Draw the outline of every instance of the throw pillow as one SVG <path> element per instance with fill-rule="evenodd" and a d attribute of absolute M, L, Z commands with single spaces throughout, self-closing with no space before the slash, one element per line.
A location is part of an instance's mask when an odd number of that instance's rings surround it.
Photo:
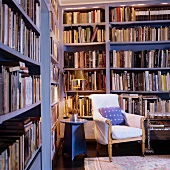
<path fill-rule="evenodd" d="M 100 108 L 99 111 L 102 116 L 111 120 L 113 126 L 114 125 L 120 125 L 125 124 L 125 121 L 123 113 L 121 112 L 121 108 L 119 107 L 103 107 L 105 108 Z"/>

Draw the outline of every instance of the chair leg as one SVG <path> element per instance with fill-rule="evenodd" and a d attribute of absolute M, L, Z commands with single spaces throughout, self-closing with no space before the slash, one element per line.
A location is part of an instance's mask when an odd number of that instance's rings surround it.
<path fill-rule="evenodd" d="M 108 144 L 108 149 L 109 161 L 112 162 L 112 144 Z"/>
<path fill-rule="evenodd" d="M 145 140 L 142 140 L 142 155 L 145 156 Z"/>

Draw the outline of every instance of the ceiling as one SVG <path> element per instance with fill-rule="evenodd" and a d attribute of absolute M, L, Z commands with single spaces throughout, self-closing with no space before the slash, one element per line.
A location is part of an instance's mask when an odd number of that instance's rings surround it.
<path fill-rule="evenodd" d="M 83 5 L 92 4 L 96 4 L 111 3 L 117 4 L 124 3 L 126 5 L 134 3 L 136 4 L 139 3 L 137 4 L 142 3 L 144 3 L 149 5 L 150 4 L 159 4 L 165 2 L 170 3 L 170 0 L 84 0 L 86 1 L 80 0 L 57 0 L 59 1 L 59 5 L 62 6 L 78 5 L 80 5 L 85 4 Z"/>

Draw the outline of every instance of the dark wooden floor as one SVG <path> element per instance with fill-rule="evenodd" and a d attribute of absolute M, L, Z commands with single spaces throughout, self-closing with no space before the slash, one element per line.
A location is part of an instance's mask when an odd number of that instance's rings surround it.
<path fill-rule="evenodd" d="M 79 155 L 75 157 L 73 161 L 71 161 L 70 157 L 66 155 L 64 156 L 62 156 L 62 144 L 59 150 L 58 149 L 58 154 L 54 164 L 53 165 L 53 170 L 84 170 L 84 161 L 85 155 Z M 141 155 L 141 147 L 140 143 L 136 142 L 129 142 L 127 143 L 122 143 L 115 146 L 113 146 L 113 157 L 116 156 L 136 156 Z M 151 146 L 155 152 L 151 154 L 166 154 L 170 155 L 170 141 L 151 141 Z M 100 156 L 102 157 L 107 156 L 107 146 L 102 146 L 100 151 L 99 154 L 100 155 L 97 155 L 95 147 L 96 147 L 96 142 L 94 141 L 88 141 L 86 142 L 87 150 L 87 157 L 93 157 Z M 146 145 L 147 147 L 147 142 Z"/>

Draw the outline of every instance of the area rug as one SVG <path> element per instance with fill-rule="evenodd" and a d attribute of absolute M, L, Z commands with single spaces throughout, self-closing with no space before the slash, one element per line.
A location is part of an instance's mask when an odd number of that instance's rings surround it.
<path fill-rule="evenodd" d="M 84 166 L 85 170 L 170 170 L 170 155 L 148 155 L 144 157 L 140 156 L 125 156 L 113 157 L 113 158 L 112 162 L 109 162 L 109 158 L 107 157 L 84 158 Z"/>

